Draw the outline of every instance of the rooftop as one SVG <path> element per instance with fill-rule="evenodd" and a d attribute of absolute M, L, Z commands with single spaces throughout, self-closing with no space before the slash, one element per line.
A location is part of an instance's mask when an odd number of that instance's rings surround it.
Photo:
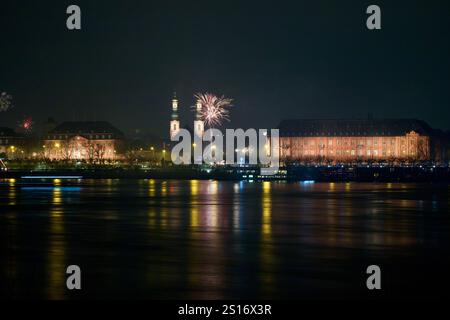
<path fill-rule="evenodd" d="M 395 136 L 404 135 L 412 131 L 414 131 L 422 135 L 432 135 L 433 129 L 427 123 L 421 120 L 413 119 L 287 119 L 281 121 L 278 127 L 280 131 L 280 136 Z"/>
<path fill-rule="evenodd" d="M 73 121 L 71 122 L 64 122 L 60 124 L 48 133 L 51 134 L 66 134 L 70 135 L 79 134 L 81 135 L 86 134 L 112 134 L 116 137 L 123 137 L 123 133 L 118 129 L 108 122 L 104 121 Z"/>

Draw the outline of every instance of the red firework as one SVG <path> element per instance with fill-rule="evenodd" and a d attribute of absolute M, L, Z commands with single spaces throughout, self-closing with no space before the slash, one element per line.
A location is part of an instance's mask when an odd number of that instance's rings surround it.
<path fill-rule="evenodd" d="M 32 117 L 26 117 L 19 123 L 19 127 L 24 130 L 24 131 L 29 132 L 32 130 L 34 122 L 33 121 Z"/>

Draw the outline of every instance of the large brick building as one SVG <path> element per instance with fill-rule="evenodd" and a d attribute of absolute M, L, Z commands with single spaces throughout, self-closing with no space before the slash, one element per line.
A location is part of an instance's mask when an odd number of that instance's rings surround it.
<path fill-rule="evenodd" d="M 433 131 L 430 126 L 423 121 L 412 119 L 389 119 L 383 120 L 379 119 L 353 120 L 311 120 L 306 119 L 302 120 L 284 120 L 279 124 L 280 136 L 280 158 L 285 161 L 314 161 L 339 163 L 344 162 L 371 161 L 422 161 L 431 159 L 430 138 Z"/>
<path fill-rule="evenodd" d="M 53 160 L 86 160 L 92 162 L 100 162 L 104 160 L 113 160 L 119 158 L 119 151 L 122 145 L 124 137 L 123 133 L 109 123 L 102 121 L 90 121 L 86 122 L 64 122 L 52 129 L 46 136 L 44 142 L 44 154 L 46 158 Z"/>

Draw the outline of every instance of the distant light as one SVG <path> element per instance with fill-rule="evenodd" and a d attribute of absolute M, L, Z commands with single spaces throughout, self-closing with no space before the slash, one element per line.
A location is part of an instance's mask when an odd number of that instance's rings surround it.
<path fill-rule="evenodd" d="M 24 176 L 20 177 L 23 179 L 82 179 L 82 176 Z"/>
<path fill-rule="evenodd" d="M 58 189 L 56 190 L 67 191 L 79 191 L 82 189 L 79 187 L 69 187 L 53 186 L 49 187 L 41 186 L 35 186 L 33 187 L 21 187 L 21 190 L 28 191 L 48 191 Z"/>

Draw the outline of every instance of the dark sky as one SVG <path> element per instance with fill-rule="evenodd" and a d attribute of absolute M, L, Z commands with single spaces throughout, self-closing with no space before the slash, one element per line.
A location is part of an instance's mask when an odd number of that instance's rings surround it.
<path fill-rule="evenodd" d="M 0 9 L 1 50 L 0 91 L 7 91 L 14 96 L 14 109 L 0 114 L 0 125 L 14 126 L 22 116 L 31 115 L 39 126 L 49 115 L 58 120 L 108 120 L 126 132 L 136 128 L 162 136 L 167 134 L 172 92 L 176 90 L 185 113 L 183 120 L 189 124 L 193 115 L 187 110 L 193 103 L 193 93 L 200 91 L 209 91 L 235 98 L 230 127 L 272 128 L 283 118 L 365 118 L 370 112 L 375 118 L 409 117 L 427 120 L 433 127 L 450 129 L 450 1 L 350 1 L 346 0 L 240 1 L 221 0 L 197 1 L 134 1 L 78 1 L 2 1 Z M 379 4 L 382 10 L 382 31 L 367 31 L 365 10 L 369 4 Z M 82 9 L 82 31 L 66 30 L 66 6 L 77 3 Z"/>

